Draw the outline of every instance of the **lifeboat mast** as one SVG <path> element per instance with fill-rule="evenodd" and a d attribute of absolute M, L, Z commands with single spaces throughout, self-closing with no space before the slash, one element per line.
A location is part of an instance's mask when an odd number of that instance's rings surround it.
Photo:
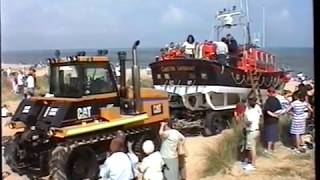
<path fill-rule="evenodd" d="M 245 13 L 242 9 L 242 0 L 240 0 L 240 10 L 237 10 L 236 6 L 232 6 L 232 10 L 224 8 L 222 11 L 218 11 L 215 17 L 215 18 L 221 22 L 221 24 L 219 25 L 214 26 L 215 30 L 217 34 L 217 41 L 219 41 L 221 31 L 225 29 L 225 28 L 229 29 L 236 26 L 241 26 L 245 29 L 244 31 L 246 42 L 244 43 L 243 50 L 246 50 L 246 46 L 249 47 L 256 46 L 252 43 L 250 31 L 249 10 L 248 0 L 245 0 L 246 11 Z M 259 86 L 259 80 L 261 76 L 258 72 L 256 68 L 251 69 L 253 70 L 249 70 L 249 74 L 251 85 L 251 92 L 249 93 L 253 93 L 258 96 L 258 99 L 261 106 L 262 104 L 262 97 L 261 92 Z M 238 24 L 234 22 L 234 16 L 238 16 Z M 246 22 L 244 24 L 242 21 L 243 18 L 246 18 Z"/>
<path fill-rule="evenodd" d="M 232 9 L 228 9 L 224 8 L 224 9 L 217 12 L 214 18 L 221 22 L 220 23 L 219 25 L 215 25 L 214 28 L 216 32 L 216 36 L 217 42 L 220 38 L 220 32 L 227 28 L 228 29 L 233 28 L 231 27 L 241 26 L 244 28 L 244 32 L 246 41 L 244 44 L 249 46 L 252 45 L 250 30 L 249 11 L 248 0 L 245 1 L 246 9 L 246 11 L 243 11 L 242 4 L 242 0 L 240 0 L 240 9 L 236 9 L 238 8 L 236 6 L 232 6 Z M 238 23 L 234 23 L 234 17 L 237 17 L 235 16 L 239 17 L 238 19 Z M 245 22 L 241 22 L 243 18 L 246 18 Z"/>

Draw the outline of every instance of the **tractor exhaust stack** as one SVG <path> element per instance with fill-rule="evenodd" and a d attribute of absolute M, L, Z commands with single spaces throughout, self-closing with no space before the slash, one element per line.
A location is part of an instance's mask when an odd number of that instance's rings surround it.
<path fill-rule="evenodd" d="M 133 61 L 132 70 L 132 74 L 133 92 L 134 104 L 135 112 L 138 114 L 142 113 L 142 106 L 140 84 L 140 75 L 139 66 L 137 62 L 137 47 L 139 46 L 140 42 L 138 39 L 134 44 L 132 48 L 132 55 Z"/>

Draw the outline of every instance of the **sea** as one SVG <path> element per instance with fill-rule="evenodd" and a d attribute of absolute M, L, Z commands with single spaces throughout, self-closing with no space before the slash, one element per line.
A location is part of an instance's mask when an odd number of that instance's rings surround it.
<path fill-rule="evenodd" d="M 282 47 L 280 48 L 267 48 L 266 51 L 273 53 L 276 57 L 276 61 L 279 67 L 288 70 L 288 69 L 293 70 L 294 73 L 298 73 L 300 72 L 304 73 L 307 77 L 314 78 L 314 48 L 286 48 Z M 54 56 L 55 50 L 24 50 L 22 51 L 4 51 L 1 55 L 2 59 L 2 63 L 11 64 L 40 64 L 40 62 L 45 63 L 47 58 L 53 58 Z M 138 61 L 141 68 L 146 68 L 150 63 L 154 62 L 155 57 L 160 54 L 160 48 L 138 48 Z M 127 51 L 127 57 L 131 59 L 131 50 L 127 48 L 113 48 L 108 50 L 108 55 L 114 65 L 118 62 L 117 53 L 120 51 Z M 61 49 L 61 56 L 71 56 L 75 55 L 78 51 L 86 51 L 86 55 L 93 55 L 97 54 L 97 49 Z"/>

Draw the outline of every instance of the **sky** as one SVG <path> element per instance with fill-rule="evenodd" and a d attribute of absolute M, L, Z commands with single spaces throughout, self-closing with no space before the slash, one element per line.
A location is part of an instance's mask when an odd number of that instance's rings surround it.
<path fill-rule="evenodd" d="M 177 42 L 183 42 L 189 34 L 193 35 L 198 42 L 214 38 L 212 28 L 217 21 L 213 18 L 218 10 L 235 5 L 239 8 L 239 0 L 142 0 L 1 0 L 1 44 L 3 50 L 61 49 L 90 48 L 118 48 L 131 47 L 133 42 L 137 39 L 141 40 L 141 47 L 162 47 L 172 41 Z M 313 9 L 312 0 L 248 0 L 250 9 L 249 15 L 252 33 L 262 33 L 262 9 L 264 5 L 266 14 L 265 25 L 265 47 L 313 47 Z M 237 39 L 243 39 L 242 35 L 236 31 L 232 31 Z"/>

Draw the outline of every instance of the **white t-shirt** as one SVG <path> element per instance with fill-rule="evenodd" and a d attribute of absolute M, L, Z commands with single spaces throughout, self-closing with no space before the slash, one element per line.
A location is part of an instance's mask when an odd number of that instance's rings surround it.
<path fill-rule="evenodd" d="M 115 73 L 118 78 L 121 74 L 120 71 L 120 66 L 116 66 L 115 69 Z"/>
<path fill-rule="evenodd" d="M 9 67 L 7 70 L 7 75 L 8 77 L 11 73 L 11 69 Z"/>
<path fill-rule="evenodd" d="M 29 75 L 27 78 L 27 88 L 34 88 L 35 87 L 34 78 L 32 75 Z"/>
<path fill-rule="evenodd" d="M 7 117 L 8 116 L 9 110 L 7 108 L 3 107 L 1 109 L 1 117 Z"/>
<path fill-rule="evenodd" d="M 17 79 L 17 84 L 19 85 L 23 85 L 23 75 L 22 74 L 18 74 Z"/>
<path fill-rule="evenodd" d="M 115 153 L 114 153 L 109 157 L 105 160 L 104 164 L 100 166 L 100 172 L 99 174 L 101 178 L 99 179 L 104 180 L 126 180 L 133 179 L 132 166 L 129 158 L 128 155 L 122 152 L 117 152 Z"/>
<path fill-rule="evenodd" d="M 227 44 L 221 41 L 215 41 L 217 42 L 213 42 L 216 46 L 216 54 L 219 54 L 217 55 L 222 54 L 227 54 L 228 52 L 228 48 Z"/>
<path fill-rule="evenodd" d="M 177 153 L 178 147 L 178 143 L 184 140 L 184 136 L 178 131 L 174 129 L 172 129 L 164 131 L 162 139 L 162 143 L 161 147 L 160 152 L 163 158 L 169 159 L 173 159 L 178 157 L 178 151 Z"/>
<path fill-rule="evenodd" d="M 185 42 L 184 42 L 182 46 L 185 47 L 185 54 L 191 55 L 191 53 L 192 55 L 195 49 L 195 43 L 189 44 L 191 43 Z"/>
<path fill-rule="evenodd" d="M 259 129 L 259 124 L 260 118 L 262 115 L 262 111 L 259 105 L 257 103 L 254 108 L 247 106 L 246 110 L 245 111 L 244 116 L 246 120 L 246 121 L 250 121 L 251 123 L 250 127 L 246 129 L 249 130 L 254 131 Z"/>
<path fill-rule="evenodd" d="M 143 159 L 141 163 L 139 168 L 140 170 L 143 174 L 143 179 L 146 180 L 163 180 L 162 168 L 164 164 L 164 162 L 161 155 L 159 151 L 157 151 L 152 153 Z"/>

